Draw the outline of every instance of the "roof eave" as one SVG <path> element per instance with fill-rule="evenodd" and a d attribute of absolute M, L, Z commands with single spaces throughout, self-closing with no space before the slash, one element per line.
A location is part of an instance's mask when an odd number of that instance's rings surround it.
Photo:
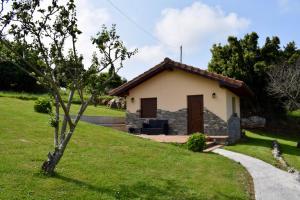
<path fill-rule="evenodd" d="M 240 97 L 254 97 L 254 94 L 250 88 L 244 83 L 243 83 L 240 85 L 235 85 L 227 83 L 220 81 L 219 82 L 220 87 L 223 87 L 229 90 Z"/>
<path fill-rule="evenodd" d="M 165 58 L 164 61 L 155 66 L 132 80 L 114 89 L 109 92 L 109 95 L 116 96 L 124 96 L 128 95 L 129 90 L 135 87 L 143 82 L 148 79 L 164 70 L 170 70 L 177 69 L 185 71 L 189 73 L 194 73 L 212 80 L 218 81 L 220 86 L 228 89 L 239 96 L 243 96 L 252 97 L 254 96 L 254 94 L 251 90 L 244 82 L 240 81 L 236 83 L 232 82 L 234 80 L 228 81 L 220 80 L 220 75 L 209 73 L 205 71 L 203 71 L 195 70 L 194 67 L 175 62 L 168 58 Z M 180 67 L 179 64 L 186 66 L 184 67 Z"/>

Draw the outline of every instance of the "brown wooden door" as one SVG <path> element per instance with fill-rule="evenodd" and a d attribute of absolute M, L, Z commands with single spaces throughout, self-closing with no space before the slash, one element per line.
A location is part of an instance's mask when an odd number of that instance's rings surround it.
<path fill-rule="evenodd" d="M 203 133 L 204 129 L 203 114 L 203 95 L 190 95 L 192 96 L 188 96 L 188 134 L 199 132 Z"/>

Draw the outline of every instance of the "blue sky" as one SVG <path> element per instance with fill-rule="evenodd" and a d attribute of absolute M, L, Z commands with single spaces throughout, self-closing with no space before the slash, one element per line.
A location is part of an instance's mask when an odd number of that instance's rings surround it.
<path fill-rule="evenodd" d="M 247 33 L 254 31 L 258 33 L 260 37 L 259 41 L 262 45 L 267 36 L 280 36 L 282 46 L 291 41 L 295 41 L 298 47 L 300 44 L 300 29 L 299 25 L 300 13 L 300 0 L 266 0 L 262 1 L 256 0 L 203 0 L 199 1 L 187 0 L 154 0 L 150 1 L 142 0 L 110 0 L 114 4 L 141 27 L 149 33 L 146 33 L 125 17 L 115 8 L 111 4 L 108 0 L 80 0 L 78 3 L 78 16 L 81 29 L 83 32 L 79 42 L 81 52 L 85 57 L 85 62 L 88 66 L 93 49 L 89 41 L 90 37 L 100 30 L 102 24 L 110 25 L 117 24 L 117 29 L 118 33 L 129 48 L 139 48 L 139 53 L 129 61 L 125 63 L 125 68 L 120 71 L 120 74 L 130 80 L 154 65 L 162 61 L 165 56 L 175 60 L 179 60 L 179 46 L 183 43 L 183 62 L 198 67 L 205 69 L 211 57 L 210 50 L 211 46 L 215 43 L 224 43 L 229 35 L 234 35 L 240 37 Z"/>

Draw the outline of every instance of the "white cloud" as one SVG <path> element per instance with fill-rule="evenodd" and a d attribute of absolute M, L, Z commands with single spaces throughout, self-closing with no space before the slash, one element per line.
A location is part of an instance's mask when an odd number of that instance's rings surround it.
<path fill-rule="evenodd" d="M 93 44 L 92 46 L 91 37 L 95 36 L 97 32 L 101 30 L 102 25 L 108 23 L 111 17 L 109 13 L 106 8 L 101 8 L 93 6 L 93 5 L 90 1 L 86 0 L 81 0 L 77 2 L 78 20 L 78 24 L 79 28 L 82 32 L 83 33 L 79 36 L 77 45 L 79 52 L 83 54 L 86 67 L 89 67 L 93 52 L 97 50 Z"/>
<path fill-rule="evenodd" d="M 120 72 L 121 75 L 129 79 L 133 78 L 162 61 L 166 56 L 179 61 L 179 46 L 183 45 L 184 62 L 190 63 L 184 58 L 199 57 L 203 59 L 199 54 L 209 55 L 209 50 L 213 43 L 223 42 L 227 39 L 228 35 L 236 35 L 249 26 L 250 22 L 249 20 L 238 16 L 236 13 L 230 13 L 226 14 L 219 6 L 212 7 L 200 2 L 196 2 L 191 5 L 181 9 L 167 8 L 162 11 L 160 20 L 156 22 L 154 33 L 160 42 L 160 44 L 148 45 L 140 47 L 137 55 L 133 56 L 130 60 L 126 62 L 126 70 Z"/>
<path fill-rule="evenodd" d="M 138 53 L 125 63 L 126 67 L 126 71 L 121 69 L 120 74 L 120 75 L 124 76 L 128 79 L 131 79 L 140 74 L 144 72 L 145 70 L 150 68 L 162 61 L 168 54 L 164 46 L 160 45 L 153 45 L 147 46 L 148 45 L 138 48 Z"/>
<path fill-rule="evenodd" d="M 158 61 L 160 60 L 161 61 L 166 55 L 166 53 L 163 46 L 155 45 L 151 46 L 142 46 L 144 47 L 140 48 L 138 54 L 133 58 L 137 61 L 145 63 L 149 63 L 154 62 L 153 64 Z"/>
<path fill-rule="evenodd" d="M 120 71 L 120 74 L 128 79 L 130 79 L 162 61 L 165 57 L 169 57 L 178 61 L 179 53 L 179 46 L 183 45 L 184 62 L 189 64 L 191 60 L 197 60 L 196 66 L 199 60 L 204 64 L 209 58 L 209 50 L 213 43 L 217 43 L 226 40 L 227 36 L 231 34 L 236 35 L 249 26 L 250 21 L 237 15 L 236 13 L 225 13 L 219 6 L 210 6 L 201 2 L 196 2 L 188 6 L 180 9 L 176 8 L 168 8 L 163 10 L 159 19 L 155 25 L 154 34 L 161 43 L 154 43 L 142 46 L 138 46 L 139 52 L 128 61 L 126 61 L 126 69 Z M 100 7 L 97 3 L 89 0 L 81 0 L 76 2 L 79 28 L 83 32 L 79 37 L 77 45 L 79 53 L 83 54 L 85 67 L 89 67 L 93 51 L 98 51 L 92 44 L 90 39 L 101 29 L 102 24 L 111 24 L 113 19 L 108 9 Z M 71 47 L 70 43 L 67 43 L 66 49 Z M 132 44 L 126 44 L 126 46 L 132 47 Z M 52 0 L 43 0 L 48 3 Z M 277 0 L 280 1 L 290 1 L 288 0 Z M 122 21 L 114 23 L 123 23 Z"/>
<path fill-rule="evenodd" d="M 98 51 L 91 41 L 91 37 L 95 36 L 97 32 L 101 31 L 102 25 L 108 23 L 111 18 L 110 14 L 107 9 L 95 6 L 92 1 L 86 0 L 76 1 L 76 8 L 77 12 L 78 26 L 82 33 L 78 36 L 78 40 L 76 46 L 79 54 L 82 54 L 84 58 L 83 62 L 84 62 L 86 69 L 90 66 L 93 53 Z M 64 49 L 66 53 L 72 47 L 72 43 L 70 37 L 66 42 Z M 52 0 L 43 0 L 41 7 L 45 8 L 52 3 Z M 61 1 L 62 5 L 64 5 L 68 2 Z M 49 39 L 45 39 L 45 41 L 50 41 Z"/>
<path fill-rule="evenodd" d="M 170 46 L 178 46 L 183 45 L 185 49 L 193 49 L 200 46 L 204 42 L 213 41 L 221 39 L 228 36 L 230 34 L 237 34 L 241 30 L 247 28 L 250 22 L 247 19 L 239 17 L 236 13 L 232 13 L 226 14 L 221 8 L 216 6 L 214 7 L 205 4 L 201 2 L 196 2 L 189 6 L 182 9 L 177 9 L 169 8 L 162 11 L 162 18 L 156 25 L 155 32 L 158 38 L 164 43 Z"/>
<path fill-rule="evenodd" d="M 160 20 L 157 21 L 154 32 L 158 39 L 162 43 L 154 45 L 148 45 L 139 47 L 139 53 L 126 62 L 126 70 L 119 73 L 129 79 L 130 79 L 138 75 L 146 70 L 162 61 L 166 56 L 179 61 L 179 46 L 183 45 L 184 62 L 190 63 L 184 58 L 189 57 L 199 57 L 199 54 L 203 54 L 207 55 L 213 43 L 221 42 L 227 39 L 228 35 L 237 35 L 242 30 L 249 26 L 250 21 L 244 18 L 240 17 L 235 13 L 230 13 L 226 14 L 219 6 L 212 7 L 200 2 L 196 2 L 191 5 L 181 9 L 167 8 L 162 11 Z"/>

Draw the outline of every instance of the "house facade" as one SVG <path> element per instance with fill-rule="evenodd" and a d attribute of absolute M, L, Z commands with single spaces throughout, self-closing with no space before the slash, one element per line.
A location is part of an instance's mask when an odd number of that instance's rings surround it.
<path fill-rule="evenodd" d="M 175 134 L 182 135 L 200 132 L 210 135 L 217 136 L 229 136 L 229 141 L 234 142 L 240 138 L 240 96 L 250 96 L 253 94 L 246 85 L 241 81 L 236 80 L 190 66 L 179 63 L 166 58 L 163 62 L 159 64 L 127 83 L 111 91 L 111 95 L 126 97 L 126 124 L 132 127 L 141 128 L 143 123 L 151 119 L 161 119 L 168 120 L 169 128 L 169 134 Z"/>

